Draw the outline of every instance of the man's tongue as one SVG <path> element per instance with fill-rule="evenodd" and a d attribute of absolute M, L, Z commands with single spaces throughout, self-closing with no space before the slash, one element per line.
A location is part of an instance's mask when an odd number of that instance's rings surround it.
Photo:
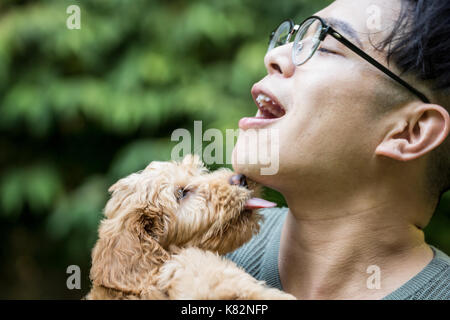
<path fill-rule="evenodd" d="M 276 207 L 277 204 L 263 199 L 257 198 L 250 198 L 245 204 L 245 209 L 249 209 L 251 210 L 255 209 L 268 208 Z"/>

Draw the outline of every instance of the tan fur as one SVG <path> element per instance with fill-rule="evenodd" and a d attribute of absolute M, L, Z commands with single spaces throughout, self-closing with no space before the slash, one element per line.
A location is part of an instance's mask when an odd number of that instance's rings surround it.
<path fill-rule="evenodd" d="M 228 184 L 233 172 L 227 169 L 222 169 L 209 173 L 197 156 L 188 156 L 181 162 L 152 162 L 141 172 L 132 174 L 113 185 L 109 190 L 112 194 L 105 208 L 105 218 L 101 223 L 99 229 L 99 238 L 92 252 L 92 266 L 90 275 L 92 288 L 86 299 L 293 299 L 293 297 L 278 290 L 266 287 L 264 283 L 253 278 L 233 263 L 219 256 L 237 249 L 259 231 L 259 223 L 261 216 L 255 212 L 244 211 L 244 204 L 259 188 L 251 181 L 248 188 Z M 191 191 L 181 201 L 177 196 L 183 187 Z"/>

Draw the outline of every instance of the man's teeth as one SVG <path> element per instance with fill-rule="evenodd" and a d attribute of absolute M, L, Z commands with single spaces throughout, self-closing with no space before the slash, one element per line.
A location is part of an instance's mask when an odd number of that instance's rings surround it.
<path fill-rule="evenodd" d="M 282 117 L 284 114 L 283 110 L 278 106 L 276 104 L 271 98 L 261 93 L 257 96 L 256 101 L 258 104 L 261 110 L 265 111 L 270 114 L 274 115 L 276 117 Z"/>
<path fill-rule="evenodd" d="M 256 99 L 256 100 L 260 107 L 263 107 L 263 101 L 266 102 L 270 102 L 274 105 L 275 103 L 267 96 L 263 94 L 259 94 Z"/>

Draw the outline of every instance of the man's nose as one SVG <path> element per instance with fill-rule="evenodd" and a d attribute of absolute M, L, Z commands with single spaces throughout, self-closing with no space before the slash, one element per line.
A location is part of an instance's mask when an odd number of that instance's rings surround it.
<path fill-rule="evenodd" d="M 237 174 L 230 177 L 229 182 L 231 185 L 237 185 L 243 187 L 247 187 L 247 181 L 245 176 L 241 174 Z"/>
<path fill-rule="evenodd" d="M 287 44 L 277 47 L 269 51 L 264 58 L 264 62 L 269 75 L 274 75 L 278 74 L 284 77 L 290 77 L 294 74 L 295 70 L 295 66 L 292 62 L 292 47 L 293 45 L 292 42 Z"/>

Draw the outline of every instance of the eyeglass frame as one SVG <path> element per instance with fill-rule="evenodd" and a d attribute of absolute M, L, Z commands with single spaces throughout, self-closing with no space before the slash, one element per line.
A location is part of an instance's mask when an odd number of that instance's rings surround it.
<path fill-rule="evenodd" d="M 284 44 L 283 45 L 287 44 L 295 33 L 309 20 L 314 18 L 320 20 L 322 27 L 319 37 L 319 43 L 317 46 L 315 51 L 302 63 L 296 66 L 302 65 L 312 58 L 319 47 L 327 35 L 330 35 L 345 46 L 381 71 L 400 84 L 418 97 L 425 103 L 430 103 L 430 100 L 422 93 L 416 89 L 366 53 L 350 41 L 328 24 L 320 17 L 316 16 L 310 16 L 300 24 L 296 26 L 292 19 L 288 19 L 279 24 L 275 30 L 270 34 L 269 46 L 276 32 L 283 23 L 289 22 L 290 28 L 288 35 Z"/>

